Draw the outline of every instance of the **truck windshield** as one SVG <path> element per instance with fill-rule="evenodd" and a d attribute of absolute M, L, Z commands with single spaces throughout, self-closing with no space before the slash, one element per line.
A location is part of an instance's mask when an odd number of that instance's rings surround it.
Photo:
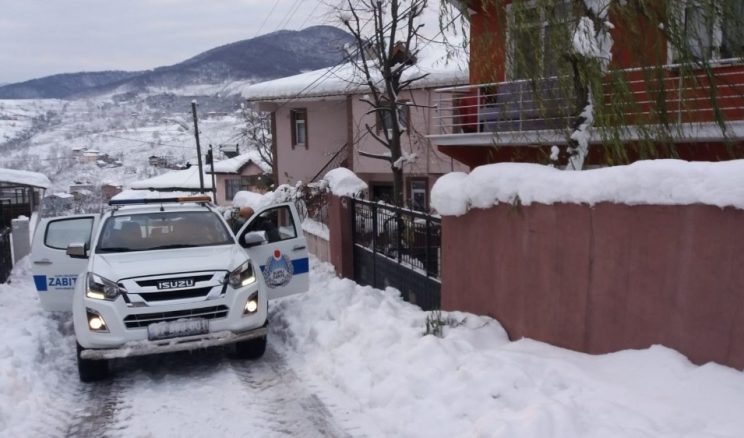
<path fill-rule="evenodd" d="M 103 226 L 96 251 L 100 253 L 139 251 L 195 247 L 215 245 L 234 244 L 234 239 L 221 220 L 213 211 L 188 211 L 186 212 L 155 212 L 151 213 L 113 216 L 108 218 Z"/>

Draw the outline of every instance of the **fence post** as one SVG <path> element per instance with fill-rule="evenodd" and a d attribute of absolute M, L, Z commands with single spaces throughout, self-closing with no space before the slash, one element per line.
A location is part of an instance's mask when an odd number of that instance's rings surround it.
<path fill-rule="evenodd" d="M 349 198 L 343 198 L 330 195 L 327 195 L 330 256 L 331 262 L 334 266 L 337 272 L 341 277 L 354 279 L 353 256 L 353 232 L 352 228 L 353 218 L 353 201 Z"/>
<path fill-rule="evenodd" d="M 396 226 L 397 252 L 397 260 L 400 265 L 401 261 L 401 256 L 403 245 L 403 238 L 402 229 L 403 223 L 401 211 L 400 207 L 397 207 L 395 211 Z"/>
<path fill-rule="evenodd" d="M 425 215 L 425 266 L 426 276 L 430 278 L 430 266 L 431 262 L 430 257 L 430 219 L 429 215 Z"/>

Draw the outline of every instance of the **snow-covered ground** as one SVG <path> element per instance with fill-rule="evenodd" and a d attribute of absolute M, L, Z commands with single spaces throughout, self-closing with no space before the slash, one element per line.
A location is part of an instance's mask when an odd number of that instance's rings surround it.
<path fill-rule="evenodd" d="M 160 174 L 168 170 L 148 165 L 148 157 L 152 155 L 163 157 L 174 164 L 195 163 L 196 151 L 190 105 L 168 102 L 168 96 L 133 96 L 126 100 L 101 97 L 65 101 L 59 100 L 0 100 L 0 167 L 37 171 L 46 174 L 53 182 L 52 192 L 66 191 L 76 181 L 98 185 L 105 183 L 123 185 Z M 245 124 L 236 108 L 223 113 L 201 109 L 199 127 L 203 155 L 212 144 L 217 159 L 223 159 L 218 150 L 219 145 L 242 143 L 241 130 Z M 97 151 L 121 162 L 120 166 L 99 166 L 95 163 L 81 163 L 73 153 L 74 148 L 84 148 Z"/>
<path fill-rule="evenodd" d="M 462 313 L 442 313 L 442 319 L 448 322 L 442 338 L 424 334 L 428 314 L 402 301 L 394 289 L 381 291 L 336 278 L 330 266 L 313 260 L 309 293 L 272 303 L 270 311 L 270 337 L 268 355 L 256 362 L 231 361 L 214 351 L 121 361 L 115 364 L 116 377 L 111 382 L 85 386 L 77 382 L 71 326 L 61 316 L 51 317 L 40 311 L 26 261 L 15 270 L 10 284 L 0 286 L 0 436 L 62 436 L 66 435 L 145 436 L 239 436 L 498 437 L 741 437 L 744 426 L 744 372 L 713 364 L 696 367 L 675 351 L 660 346 L 599 356 L 571 352 L 527 339 L 510 342 L 496 320 Z"/>

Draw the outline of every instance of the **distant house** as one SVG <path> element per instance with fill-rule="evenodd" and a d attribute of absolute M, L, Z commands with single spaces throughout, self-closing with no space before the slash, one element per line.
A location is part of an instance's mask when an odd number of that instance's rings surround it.
<path fill-rule="evenodd" d="M 38 209 L 43 193 L 51 184 L 48 178 L 44 175 L 39 173 L 12 169 L 0 169 L 0 227 L 9 226 L 12 219 L 22 215 L 30 217 L 32 213 Z"/>
<path fill-rule="evenodd" d="M 214 170 L 216 190 L 216 204 L 223 205 L 231 204 L 234 196 L 238 191 L 245 190 L 261 192 L 267 190 L 273 183 L 273 179 L 269 172 L 271 170 L 265 165 L 259 165 L 260 161 L 255 159 L 255 154 L 251 153 L 247 153 L 228 159 L 214 162 Z M 205 165 L 206 173 L 211 174 L 212 170 L 210 165 Z"/>
<path fill-rule="evenodd" d="M 272 177 L 252 159 L 253 154 L 244 154 L 237 157 L 214 162 L 215 196 L 215 203 L 219 205 L 231 205 L 234 194 L 240 190 L 260 190 L 272 184 Z M 140 190 L 151 190 L 165 192 L 199 192 L 202 181 L 205 191 L 210 192 L 214 189 L 210 165 L 204 165 L 204 172 L 200 182 L 198 166 L 192 166 L 186 169 L 167 172 L 161 175 L 129 184 L 131 189 Z"/>
<path fill-rule="evenodd" d="M 392 176 L 391 165 L 388 161 L 366 157 L 359 152 L 381 155 L 390 152 L 367 133 L 366 124 L 379 133 L 391 123 L 370 112 L 370 106 L 361 100 L 369 90 L 355 65 L 347 64 L 243 87 L 242 94 L 253 107 L 260 111 L 271 113 L 274 171 L 278 184 L 315 181 L 335 167 L 346 167 L 352 170 L 369 185 L 370 198 L 389 201 L 392 197 Z M 422 210 L 428 209 L 430 188 L 438 177 L 447 172 L 465 170 L 465 166 L 433 148 L 426 136 L 434 124 L 434 88 L 467 84 L 468 72 L 460 67 L 457 61 L 446 62 L 440 48 L 433 48 L 420 54 L 416 67 L 406 71 L 407 77 L 425 75 L 400 96 L 400 123 L 405 129 L 402 149 L 405 154 L 416 159 L 404 165 L 404 193 L 406 205 Z"/>
<path fill-rule="evenodd" d="M 148 161 L 149 165 L 156 167 L 166 167 L 168 163 L 168 161 L 165 157 L 159 156 L 153 156 L 155 155 L 148 157 Z"/>
<path fill-rule="evenodd" d="M 122 186 L 108 183 L 101 186 L 101 192 L 105 202 L 109 200 L 114 196 L 122 191 Z"/>

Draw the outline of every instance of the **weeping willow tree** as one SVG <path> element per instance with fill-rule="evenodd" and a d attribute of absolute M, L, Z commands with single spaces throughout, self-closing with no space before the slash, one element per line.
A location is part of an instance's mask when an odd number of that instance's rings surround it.
<path fill-rule="evenodd" d="M 551 132 L 553 141 L 558 133 L 563 140 L 551 148 L 543 141 L 546 159 L 558 162 L 567 169 L 582 169 L 590 152 L 590 143 L 599 143 L 594 154 L 602 164 L 626 163 L 638 158 L 677 157 L 679 145 L 697 138 L 713 139 L 725 146 L 726 154 L 716 158 L 734 158 L 744 153 L 741 142 L 730 128 L 731 120 L 743 120 L 744 73 L 744 0 L 534 0 L 530 1 L 483 0 L 457 3 L 464 8 L 469 6 L 474 29 L 478 30 L 471 39 L 471 77 L 474 83 L 491 83 L 482 88 L 486 107 L 494 114 L 492 128 L 496 133 L 512 131 Z"/>

